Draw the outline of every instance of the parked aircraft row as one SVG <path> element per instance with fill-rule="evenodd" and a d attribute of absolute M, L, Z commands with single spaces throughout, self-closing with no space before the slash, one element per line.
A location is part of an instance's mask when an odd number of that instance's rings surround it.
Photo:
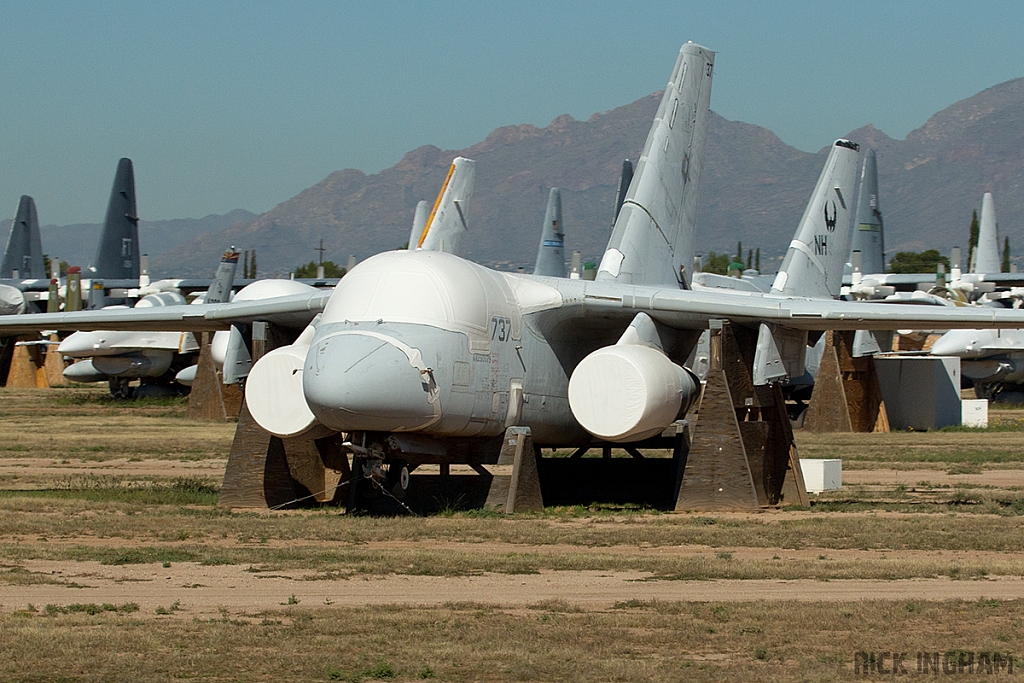
<path fill-rule="evenodd" d="M 244 390 L 248 409 L 262 427 L 277 436 L 314 438 L 341 432 L 363 480 L 377 480 L 426 462 L 477 462 L 494 458 L 506 427 L 527 425 L 540 446 L 581 446 L 600 440 L 628 444 L 665 429 L 696 399 L 699 385 L 684 364 L 699 336 L 713 320 L 724 319 L 759 331 L 754 373 L 763 383 L 801 374 L 808 333 L 829 329 L 1024 327 L 1024 310 L 876 304 L 836 300 L 849 247 L 849 226 L 858 148 L 845 140 L 837 141 L 770 293 L 697 290 L 693 286 L 694 240 L 715 53 L 689 42 L 680 51 L 594 281 L 497 272 L 452 254 L 461 237 L 427 248 L 430 233 L 420 240 L 421 248 L 381 253 L 357 265 L 332 291 L 227 303 L 13 316 L 0 320 L 0 333 L 39 329 L 228 330 L 264 321 L 295 340 L 270 352 L 253 364 Z"/>

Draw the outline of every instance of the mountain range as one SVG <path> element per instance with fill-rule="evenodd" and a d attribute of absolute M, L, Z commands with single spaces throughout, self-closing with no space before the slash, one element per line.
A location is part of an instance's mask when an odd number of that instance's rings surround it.
<path fill-rule="evenodd" d="M 197 219 L 189 218 L 153 221 L 139 220 L 139 238 L 141 251 L 155 257 L 178 245 L 208 233 L 220 233 L 236 223 L 247 223 L 257 218 L 256 214 L 241 209 L 237 209 L 226 214 L 212 215 Z M 44 253 L 74 265 L 86 266 L 92 264 L 96 256 L 102 224 L 49 225 L 41 226 L 40 230 Z M 207 277 L 211 275 L 223 249 L 210 256 L 209 264 L 197 264 L 196 273 Z M 175 275 L 182 269 L 173 267 L 157 276 Z"/>
<path fill-rule="evenodd" d="M 316 256 L 315 248 L 323 238 L 326 258 L 343 264 L 351 253 L 361 260 L 380 251 L 402 247 L 408 239 L 415 205 L 421 198 L 433 202 L 453 157 L 463 155 L 477 160 L 475 191 L 467 214 L 471 233 L 463 242 L 468 258 L 503 269 L 532 268 L 549 187 L 562 187 L 567 249 L 581 251 L 586 261 L 599 259 L 610 232 L 614 197 L 623 158 L 637 159 L 662 94 L 655 94 L 580 121 L 564 114 L 543 128 L 523 124 L 498 128 L 482 141 L 464 150 L 443 150 L 428 145 L 411 151 L 394 166 L 371 176 L 354 169 L 340 170 L 260 216 L 236 212 L 218 218 L 222 229 L 165 222 L 167 248 L 153 249 L 157 237 L 148 229 L 140 239 L 157 275 L 210 276 L 216 256 L 228 245 L 258 250 L 261 275 L 283 274 Z M 1015 251 L 1024 251 L 1024 82 L 1024 78 L 1004 82 L 940 111 L 902 140 L 894 140 L 870 124 L 841 136 L 877 150 L 881 209 L 884 214 L 887 252 L 966 246 L 971 213 L 987 190 L 994 193 L 1000 228 Z M 772 272 L 786 249 L 827 155 L 828 147 L 811 154 L 788 146 L 768 129 L 711 115 L 707 140 L 698 231 L 698 251 L 734 252 L 738 240 L 747 248 L 761 248 L 763 271 Z M 195 256 L 210 253 L 209 265 Z"/>

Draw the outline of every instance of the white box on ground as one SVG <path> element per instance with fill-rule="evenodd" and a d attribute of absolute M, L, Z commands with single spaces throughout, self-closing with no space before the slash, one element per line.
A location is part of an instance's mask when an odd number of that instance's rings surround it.
<path fill-rule="evenodd" d="M 988 399 L 962 399 L 962 416 L 961 425 L 969 427 L 988 428 Z"/>
<path fill-rule="evenodd" d="M 820 493 L 824 491 L 841 490 L 842 486 L 842 472 L 841 459 L 807 459 L 801 458 L 800 463 L 806 489 L 808 493 Z"/>

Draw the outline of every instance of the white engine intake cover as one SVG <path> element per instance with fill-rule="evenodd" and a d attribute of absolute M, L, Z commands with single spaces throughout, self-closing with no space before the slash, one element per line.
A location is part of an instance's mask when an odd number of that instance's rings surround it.
<path fill-rule="evenodd" d="M 688 371 L 673 362 L 661 352 L 646 346 L 625 344 L 605 347 L 591 353 L 576 367 L 570 379 L 568 390 L 569 403 L 574 416 L 587 431 L 602 439 L 615 442 L 637 441 L 657 435 L 678 418 L 699 394 L 699 381 Z"/>
<path fill-rule="evenodd" d="M 245 384 L 245 396 L 247 405 L 252 416 L 261 427 L 276 436 L 286 438 L 307 435 L 315 429 L 327 430 L 318 421 L 307 405 L 303 391 L 303 367 L 310 346 L 293 344 L 275 349 L 264 356 L 252 366 Z"/>

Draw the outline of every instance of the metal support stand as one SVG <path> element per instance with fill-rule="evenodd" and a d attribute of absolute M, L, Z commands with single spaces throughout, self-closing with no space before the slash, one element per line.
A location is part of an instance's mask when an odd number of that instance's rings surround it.
<path fill-rule="evenodd" d="M 14 344 L 10 367 L 6 380 L 6 386 L 14 388 L 44 388 L 48 387 L 43 351 L 40 345 L 18 345 L 16 341 L 36 341 L 39 337 L 25 337 L 9 342 Z"/>
<path fill-rule="evenodd" d="M 242 398 L 241 391 L 236 385 L 225 386 L 217 372 L 211 356 L 211 345 L 212 333 L 203 332 L 199 341 L 201 346 L 196 375 L 189 396 L 186 417 L 190 419 L 217 421 L 225 421 L 237 418 L 241 409 Z"/>
<path fill-rule="evenodd" d="M 799 466 L 799 459 L 779 385 L 753 386 L 751 373 L 756 342 L 756 333 L 723 321 L 712 321 L 710 367 L 691 446 L 681 474 L 675 504 L 675 510 L 759 510 L 763 507 L 785 503 L 809 505 Z"/>
<path fill-rule="evenodd" d="M 852 357 L 854 332 L 840 332 L 828 331 L 826 335 L 825 348 L 804 423 L 804 429 L 816 433 L 853 432 L 889 432 L 889 423 L 887 413 L 881 392 L 873 356 Z"/>
<path fill-rule="evenodd" d="M 500 509 L 507 514 L 526 511 L 540 511 L 544 508 L 537 466 L 536 457 L 532 441 L 530 428 L 513 426 L 506 429 L 504 438 L 497 465 L 502 466 L 511 466 L 511 475 L 493 475 L 485 506 Z"/>
<path fill-rule="evenodd" d="M 251 416 L 243 396 L 237 426 L 226 469 L 218 503 L 221 507 L 261 508 L 285 506 L 297 499 L 306 498 L 320 502 L 338 502 L 348 495 L 342 492 L 343 484 L 352 478 L 347 457 L 342 451 L 340 437 L 283 439 L 273 436 L 261 428 Z M 254 347 L 253 361 L 275 347 L 290 342 L 264 325 L 260 330 L 263 337 Z M 204 372 L 203 354 L 207 357 L 205 382 L 218 383 L 209 355 L 209 345 L 205 335 L 197 378 Z"/>

